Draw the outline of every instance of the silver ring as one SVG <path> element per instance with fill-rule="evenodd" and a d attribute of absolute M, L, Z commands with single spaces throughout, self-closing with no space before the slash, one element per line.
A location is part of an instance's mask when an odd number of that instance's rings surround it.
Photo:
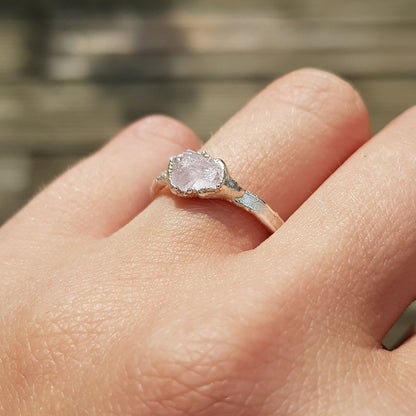
<path fill-rule="evenodd" d="M 152 185 L 152 193 L 155 196 L 165 188 L 169 188 L 172 193 L 181 197 L 194 197 L 216 199 L 222 199 L 230 202 L 237 206 L 242 208 L 251 213 L 273 233 L 284 223 L 278 214 L 274 211 L 261 199 L 252 193 L 240 187 L 236 181 L 229 175 L 228 170 L 223 160 L 209 156 L 205 151 L 197 152 L 188 150 L 180 154 L 171 157 L 169 163 L 167 170 L 161 173 L 155 180 Z"/>

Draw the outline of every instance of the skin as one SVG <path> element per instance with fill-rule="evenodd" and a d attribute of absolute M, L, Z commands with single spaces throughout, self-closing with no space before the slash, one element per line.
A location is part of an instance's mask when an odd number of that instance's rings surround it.
<path fill-rule="evenodd" d="M 367 108 L 351 85 L 331 74 L 306 68 L 280 78 L 265 89 L 230 120 L 204 146 L 208 153 L 225 160 L 231 174 L 241 185 L 265 199 L 287 222 L 271 236 L 253 216 L 224 201 L 182 199 L 166 193 L 152 202 L 149 187 L 152 179 L 166 167 L 169 156 L 202 146 L 193 132 L 179 122 L 163 116 L 152 116 L 136 122 L 94 154 L 74 166 L 48 186 L 0 229 L 1 290 L 0 295 L 0 415 L 199 415 L 415 415 L 416 407 L 414 391 L 416 366 L 416 337 L 391 352 L 382 349 L 381 339 L 410 302 L 416 298 L 416 108 L 407 110 L 371 139 Z"/>

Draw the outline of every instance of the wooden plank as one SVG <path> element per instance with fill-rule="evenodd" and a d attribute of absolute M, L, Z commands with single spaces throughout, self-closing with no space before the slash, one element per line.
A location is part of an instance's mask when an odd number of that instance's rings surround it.
<path fill-rule="evenodd" d="M 151 0 L 143 0 L 140 4 L 146 5 L 148 10 L 157 10 L 162 11 L 168 9 L 202 12 L 220 12 L 229 13 L 250 12 L 254 14 L 259 11 L 272 13 L 278 16 L 329 18 L 337 19 L 342 18 L 387 19 L 396 18 L 394 19 L 407 18 L 410 16 L 415 16 L 415 4 L 414 0 L 396 0 L 392 1 L 368 0 L 363 1 L 357 0 L 352 0 L 348 1 L 342 0 L 264 0 L 193 0 L 189 3 L 182 0 L 169 0 L 168 5 L 164 2 L 155 2 Z"/>
<path fill-rule="evenodd" d="M 87 78 L 122 78 L 126 79 L 161 78 L 200 78 L 271 77 L 301 66 L 319 66 L 349 76 L 399 73 L 414 74 L 416 66 L 416 20 L 410 17 L 398 25 L 394 20 L 376 21 L 353 20 L 293 19 L 265 15 L 263 10 L 261 15 L 192 14 L 175 12 L 159 17 L 120 16 L 95 19 L 54 19 L 51 23 L 49 42 L 37 62 L 32 61 L 29 38 L 32 29 L 30 21 L 3 19 L 0 23 L 0 48 L 2 55 L 0 62 L 0 78 L 17 79 L 30 63 L 44 69 L 44 74 L 54 80 L 79 80 Z"/>
<path fill-rule="evenodd" d="M 21 75 L 27 63 L 27 45 L 28 31 L 29 27 L 27 22 L 19 20 L 8 20 L 4 19 L 0 21 L 0 51 L 1 55 L 0 62 L 0 78 L 14 79 Z"/>
<path fill-rule="evenodd" d="M 21 83 L 16 85 L 0 85 L 0 147 L 10 151 L 15 151 L 25 147 L 47 152 L 59 149 L 75 153 L 86 146 L 91 148 L 91 142 L 95 143 L 104 141 L 117 131 L 124 123 L 121 103 L 113 97 L 109 96 L 105 88 L 96 87 L 92 85 L 48 85 L 33 83 Z"/>
<path fill-rule="evenodd" d="M 2 112 L 0 107 L 0 150 L 12 150 L 28 149 L 49 154 L 62 153 L 76 154 L 88 151 L 100 145 L 124 127 L 128 122 L 150 113 L 165 113 L 177 118 L 188 124 L 204 139 L 208 137 L 224 122 L 267 83 L 265 80 L 232 82 L 213 81 L 197 82 L 199 81 L 149 83 L 88 85 L 84 84 L 68 84 L 49 86 L 31 84 L 15 86 L 2 86 L 0 93 L 5 108 L 13 107 L 14 111 Z M 414 91 L 416 91 L 416 79 L 364 79 L 353 82 L 361 92 L 368 105 L 372 119 L 374 131 L 378 130 L 392 118 L 408 107 L 414 104 Z"/>
<path fill-rule="evenodd" d="M 254 14 L 261 10 L 281 16 L 290 16 L 299 17 L 308 16 L 320 18 L 354 18 L 361 16 L 366 19 L 395 18 L 405 18 L 415 11 L 415 5 L 414 0 L 348 0 L 225 0 L 194 0 L 190 1 L 176 0 L 124 0 L 116 2 L 98 2 L 94 0 L 74 0 L 68 5 L 63 2 L 38 2 L 34 4 L 33 0 L 20 0 L 16 2 L 3 2 L 5 6 L 0 5 L 1 8 L 9 12 L 14 9 L 20 12 L 25 11 L 26 16 L 30 11 L 41 12 L 48 15 L 59 14 L 73 15 L 78 14 L 89 15 L 127 13 L 162 13 L 173 9 L 198 12 L 198 13 L 211 12 L 231 13 L 250 12 Z"/>
<path fill-rule="evenodd" d="M 341 50 L 388 50 L 393 47 L 402 50 L 416 50 L 416 18 L 408 22 L 397 22 L 393 21 L 373 22 L 358 20 L 345 20 L 337 21 L 318 19 L 298 19 L 278 18 L 266 15 L 254 15 L 194 14 L 173 12 L 166 15 L 155 17 L 126 16 L 95 19 L 76 19 L 54 20 L 51 28 L 52 34 L 49 38 L 51 53 L 78 55 L 120 55 L 162 51 L 170 52 L 185 51 L 189 53 L 279 51 L 336 49 Z"/>
<path fill-rule="evenodd" d="M 91 56 L 71 56 L 51 55 L 46 65 L 46 77 L 58 81 L 94 79 L 111 81 L 118 79 L 133 81 L 137 80 L 174 79 L 181 80 L 190 79 L 194 80 L 223 79 L 235 80 L 253 78 L 272 78 L 301 67 L 318 67 L 350 77 L 366 76 L 406 75 L 411 76 L 415 75 L 416 61 L 416 54 L 408 51 L 401 51 L 393 48 L 388 51 L 358 51 L 350 50 L 344 51 L 332 50 L 316 52 L 307 50 L 303 51 L 285 51 L 277 53 L 260 52 L 252 53 L 220 54 L 216 53 L 197 55 L 180 54 L 170 55 L 149 54 L 140 56 L 110 56 L 106 58 Z"/>
<path fill-rule="evenodd" d="M 272 77 L 302 66 L 319 66 L 349 76 L 399 73 L 414 74 L 416 66 L 416 18 L 406 23 L 354 21 L 327 21 L 320 19 L 287 19 L 268 16 L 173 13 L 160 17 L 126 16 L 88 20 L 84 19 L 54 20 L 45 65 L 45 75 L 55 80 L 79 80 L 87 78 L 112 79 L 199 78 Z"/>

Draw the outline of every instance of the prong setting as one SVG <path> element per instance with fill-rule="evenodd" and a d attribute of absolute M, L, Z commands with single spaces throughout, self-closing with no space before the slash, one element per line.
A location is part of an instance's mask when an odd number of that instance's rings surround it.
<path fill-rule="evenodd" d="M 201 197 L 207 193 L 216 192 L 222 185 L 226 176 L 226 168 L 224 163 L 219 159 L 213 158 L 204 151 L 198 152 L 188 150 L 178 155 L 171 157 L 169 163 L 167 171 L 167 179 L 172 192 L 177 195 L 182 196 L 197 196 Z"/>

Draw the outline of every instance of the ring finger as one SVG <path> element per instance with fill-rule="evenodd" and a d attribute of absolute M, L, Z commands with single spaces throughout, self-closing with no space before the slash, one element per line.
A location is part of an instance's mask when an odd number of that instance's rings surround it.
<path fill-rule="evenodd" d="M 220 157 L 226 162 L 231 175 L 242 186 L 262 198 L 285 219 L 347 158 L 371 136 L 367 111 L 359 95 L 348 83 L 329 73 L 311 69 L 304 69 L 292 73 L 272 83 L 223 126 L 205 145 L 205 149 L 212 157 Z M 217 200 L 183 199 L 168 195 L 156 199 L 150 206 L 121 232 L 137 232 L 137 227 L 151 230 L 153 237 L 158 236 L 171 246 L 172 242 L 180 240 L 180 247 L 190 255 L 200 256 L 211 252 L 227 254 L 253 248 L 267 237 L 268 232 L 256 219 L 246 212 L 226 202 Z M 167 230 L 162 233 L 156 230 Z M 149 225 L 142 228 L 143 223 Z"/>

